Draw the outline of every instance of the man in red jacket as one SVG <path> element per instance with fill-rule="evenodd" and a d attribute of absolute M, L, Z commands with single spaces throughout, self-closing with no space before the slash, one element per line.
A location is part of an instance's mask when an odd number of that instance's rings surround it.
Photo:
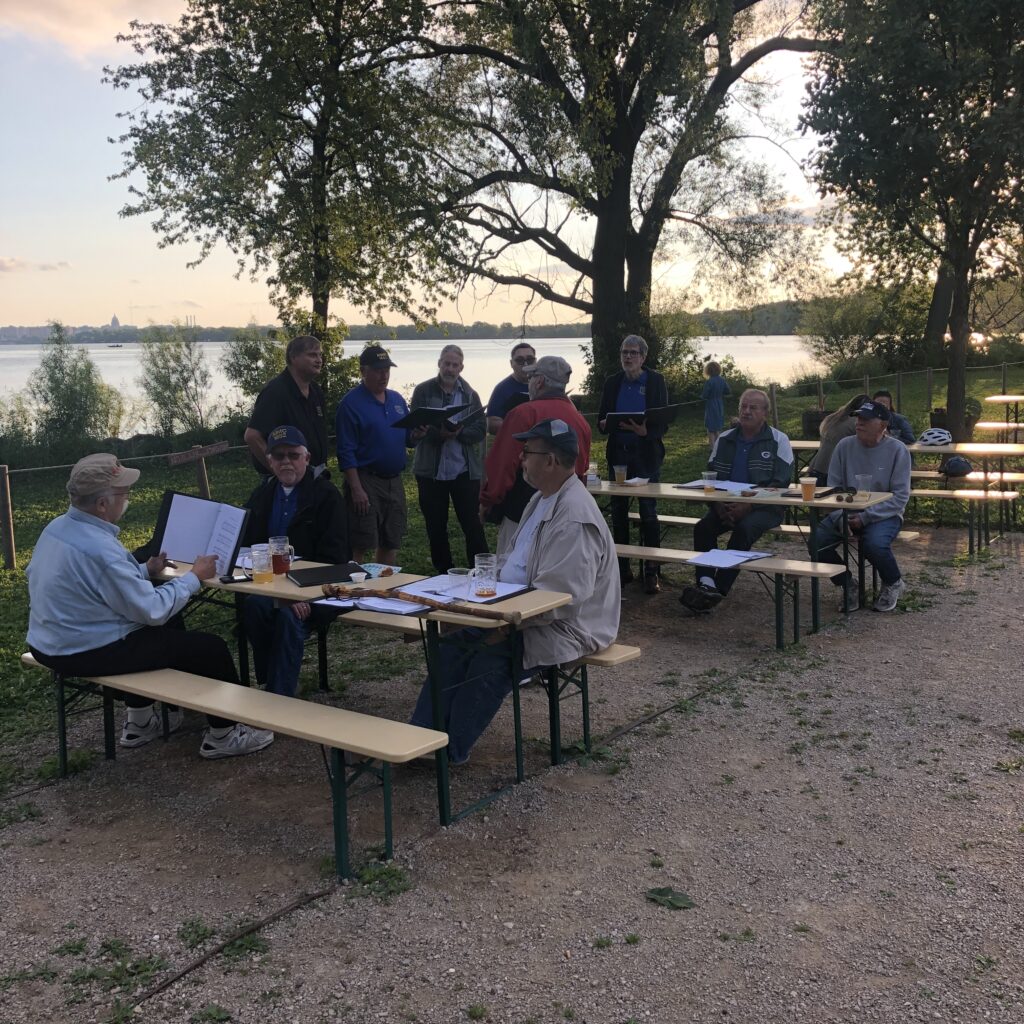
<path fill-rule="evenodd" d="M 543 356 L 527 369 L 530 401 L 511 409 L 504 418 L 493 445 L 487 455 L 485 465 L 485 480 L 480 497 L 480 512 L 482 520 L 499 524 L 497 551 L 504 551 L 534 490 L 523 478 L 520 454 L 524 444 L 513 435 L 525 433 L 542 420 L 559 418 L 566 422 L 578 437 L 579 451 L 575 466 L 576 474 L 585 481 L 590 455 L 591 427 L 565 394 L 572 371 L 567 360 L 556 356 Z"/>

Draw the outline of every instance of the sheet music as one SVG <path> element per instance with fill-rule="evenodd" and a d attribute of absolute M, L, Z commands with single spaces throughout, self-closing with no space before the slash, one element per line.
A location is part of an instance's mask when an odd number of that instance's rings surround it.
<path fill-rule="evenodd" d="M 687 564 L 715 568 L 732 568 L 747 561 L 770 557 L 770 553 L 761 551 L 743 551 L 732 549 L 717 550 L 713 549 L 687 560 Z"/>
<path fill-rule="evenodd" d="M 246 515 L 246 510 L 228 505 L 186 495 L 174 494 L 172 500 L 160 548 L 172 560 L 193 563 L 200 555 L 211 554 L 217 555 L 217 572 L 226 575 L 231 569 L 229 561 Z"/>

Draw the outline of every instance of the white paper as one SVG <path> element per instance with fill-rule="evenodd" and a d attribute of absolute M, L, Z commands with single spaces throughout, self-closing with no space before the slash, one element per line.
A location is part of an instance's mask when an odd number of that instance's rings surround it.
<path fill-rule="evenodd" d="M 160 547 L 171 560 L 192 563 L 201 555 L 212 554 L 217 556 L 217 572 L 225 575 L 229 570 L 228 560 L 233 551 L 244 521 L 245 510 L 229 505 L 174 493 Z"/>
<path fill-rule="evenodd" d="M 355 606 L 362 610 L 404 615 L 414 614 L 418 612 L 429 611 L 430 606 L 406 601 L 396 598 L 360 598 L 355 600 Z"/>
<path fill-rule="evenodd" d="M 465 601 L 471 603 L 487 603 L 525 591 L 529 588 L 529 584 L 496 582 L 496 594 L 488 597 L 478 597 L 472 594 L 472 580 L 460 580 L 453 584 L 449 577 L 439 575 L 401 587 L 404 593 L 428 597 L 433 600 L 448 603 L 455 601 Z"/>
<path fill-rule="evenodd" d="M 322 598 L 312 602 L 321 605 L 325 605 L 343 608 L 351 608 L 355 607 L 355 600 L 350 598 Z"/>
<path fill-rule="evenodd" d="M 712 568 L 731 568 L 750 560 L 771 557 L 771 552 L 751 551 L 741 551 L 733 549 L 720 550 L 716 549 L 701 554 L 693 558 L 686 560 L 688 564 Z"/>
<path fill-rule="evenodd" d="M 720 480 L 714 481 L 714 489 L 728 493 L 739 493 L 745 490 L 754 489 L 751 484 Z M 680 484 L 675 485 L 675 487 L 688 489 L 692 488 L 697 489 L 703 489 L 705 484 L 704 479 L 700 479 Z"/>

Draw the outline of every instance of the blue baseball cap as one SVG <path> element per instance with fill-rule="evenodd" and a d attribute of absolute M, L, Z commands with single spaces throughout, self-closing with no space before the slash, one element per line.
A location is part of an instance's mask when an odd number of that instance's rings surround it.
<path fill-rule="evenodd" d="M 887 423 L 890 421 L 890 410 L 885 406 L 879 403 L 868 401 L 862 404 L 852 415 L 864 419 L 878 419 Z"/>
<path fill-rule="evenodd" d="M 309 449 L 305 436 L 297 427 L 290 425 L 282 425 L 275 428 L 268 434 L 266 450 L 269 451 L 279 446 L 301 447 Z"/>

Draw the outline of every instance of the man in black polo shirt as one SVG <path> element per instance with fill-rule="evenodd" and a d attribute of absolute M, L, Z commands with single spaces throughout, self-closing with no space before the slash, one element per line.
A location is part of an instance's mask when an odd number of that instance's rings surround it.
<path fill-rule="evenodd" d="M 264 477 L 271 473 L 266 454 L 266 443 L 269 433 L 280 424 L 290 424 L 298 428 L 307 440 L 311 466 L 315 475 L 319 475 L 326 466 L 327 450 L 327 429 L 324 408 L 324 394 L 314 379 L 321 371 L 323 362 L 321 342 L 312 336 L 304 335 L 292 339 L 286 348 L 286 369 L 266 385 L 257 398 L 244 438 L 252 454 L 255 467 Z"/>

